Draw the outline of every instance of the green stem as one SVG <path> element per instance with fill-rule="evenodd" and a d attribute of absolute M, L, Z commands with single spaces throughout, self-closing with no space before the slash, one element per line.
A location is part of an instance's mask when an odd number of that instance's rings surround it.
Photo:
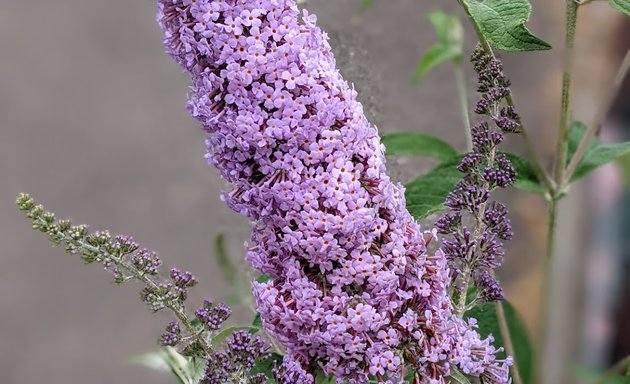
<path fill-rule="evenodd" d="M 502 301 L 498 301 L 496 304 L 497 316 L 501 335 L 504 341 L 504 346 L 507 354 L 513 357 L 514 361 L 510 368 L 511 373 L 514 384 L 521 384 L 523 383 L 517 363 L 516 359 L 515 350 L 509 329 Z"/>
<path fill-rule="evenodd" d="M 459 62 L 454 63 L 454 69 L 460 105 L 462 117 L 464 125 L 466 135 L 467 143 L 467 151 L 471 152 L 473 148 L 471 129 L 469 115 L 468 106 L 466 85 L 463 71 L 461 61 L 457 61 Z"/>
<path fill-rule="evenodd" d="M 470 287 L 470 273 L 471 273 L 470 269 L 468 265 L 464 268 L 463 275 L 462 289 L 459 293 L 459 297 L 455 305 L 454 312 L 458 318 L 462 318 L 466 310 L 467 306 L 466 306 L 468 290 Z"/>
<path fill-rule="evenodd" d="M 564 182 L 569 183 L 573 175 L 584 156 L 592 139 L 596 134 L 600 127 L 604 122 L 610 110 L 620 91 L 624 80 L 627 74 L 630 70 L 630 49 L 626 54 L 618 70 L 612 85 L 608 87 L 602 102 L 598 108 L 596 115 L 592 123 L 588 127 L 567 167 L 564 172 Z"/>
<path fill-rule="evenodd" d="M 560 122 L 554 164 L 554 180 L 557 187 L 549 197 L 549 213 L 546 252 L 546 257 L 543 263 L 543 279 L 541 287 L 539 318 L 537 343 L 539 352 L 537 382 L 545 383 L 542 374 L 543 363 L 547 362 L 550 345 L 548 323 L 549 311 L 553 304 L 550 299 L 551 278 L 553 274 L 552 263 L 556 246 L 556 230 L 558 215 L 558 201 L 564 192 L 564 174 L 568 149 L 569 129 L 571 105 L 572 70 L 574 55 L 575 39 L 579 4 L 574 0 L 566 0 L 566 25 L 561 100 Z"/>
<path fill-rule="evenodd" d="M 554 178 L 557 186 L 561 188 L 564 183 L 563 179 L 568 147 L 570 115 L 571 111 L 571 100 L 572 70 L 574 55 L 575 38 L 577 22 L 577 16 L 579 4 L 572 0 L 566 0 L 566 30 L 565 41 L 564 64 L 562 82 L 561 107 L 559 132 L 556 147 L 556 155 L 554 167 Z M 556 191 L 556 195 L 563 192 L 561 191 Z"/>
<path fill-rule="evenodd" d="M 549 200 L 548 209 L 547 240 L 545 256 L 542 268 L 543 274 L 541 282 L 539 311 L 537 333 L 536 343 L 538 352 L 539 360 L 537 364 L 537 376 L 539 380 L 535 382 L 539 382 L 542 375 L 542 369 L 545 359 L 548 335 L 549 298 L 551 281 L 552 261 L 556 243 L 556 231 L 558 214 L 557 203 L 557 199 L 553 198 Z"/>

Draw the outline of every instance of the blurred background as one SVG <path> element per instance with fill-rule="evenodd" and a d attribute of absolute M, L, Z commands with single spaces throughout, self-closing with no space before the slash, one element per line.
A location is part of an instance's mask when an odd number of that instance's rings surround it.
<path fill-rule="evenodd" d="M 44 236 L 34 233 L 13 204 L 18 192 L 27 191 L 60 215 L 95 228 L 130 234 L 145 246 L 157 250 L 168 264 L 195 271 L 201 281 L 192 300 L 208 297 L 224 299 L 234 295 L 233 285 L 221 277 L 213 249 L 215 236 L 224 232 L 227 250 L 245 274 L 242 243 L 249 238 L 249 223 L 221 203 L 219 193 L 224 186 L 216 171 L 205 164 L 203 134 L 185 109 L 188 79 L 163 51 L 153 1 L 93 0 L 1 0 L 0 5 L 0 384 L 174 382 L 170 377 L 129 363 L 131 357 L 157 348 L 156 339 L 169 319 L 167 314 L 152 315 L 139 300 L 138 286 L 113 287 L 107 274 L 50 248 Z M 571 373 L 579 366 L 605 367 L 630 351 L 630 324 L 630 182 L 630 173 L 609 164 L 575 185 L 561 208 L 557 275 L 552 290 L 557 305 L 552 312 L 553 361 L 549 362 L 558 383 L 572 382 Z M 420 56 L 436 39 L 426 15 L 431 11 L 459 12 L 455 1 L 424 0 L 377 1 L 359 17 L 361 0 L 309 0 L 306 6 L 319 17 L 319 25 L 329 33 L 342 73 L 356 86 L 370 118 L 383 133 L 409 130 L 439 136 L 461 149 L 465 148 L 451 64 L 439 67 L 416 85 L 409 81 Z M 561 73 L 564 9 L 563 1 L 534 0 L 530 29 L 557 48 L 552 51 L 523 54 L 503 54 L 507 74 L 512 78 L 516 104 L 530 133 L 547 160 L 555 144 Z M 595 2 L 581 9 L 575 68 L 574 118 L 590 123 L 604 93 L 630 43 L 630 23 L 603 2 Z M 545 203 L 542 197 L 512 190 L 500 196 L 510 204 L 517 237 L 509 244 L 507 260 L 501 274 L 510 300 L 519 308 L 531 330 L 535 329 L 546 227 Z M 600 135 L 606 143 L 630 139 L 630 84 L 628 80 Z M 403 158 L 390 160 L 389 172 L 402 182 L 434 164 L 428 161 L 417 164 Z M 240 307 L 232 320 L 250 321 L 251 312 Z M 471 105 L 475 79 L 467 67 Z M 467 25 L 467 46 L 470 51 L 475 41 Z M 517 138 L 507 143 L 517 152 L 521 147 Z"/>

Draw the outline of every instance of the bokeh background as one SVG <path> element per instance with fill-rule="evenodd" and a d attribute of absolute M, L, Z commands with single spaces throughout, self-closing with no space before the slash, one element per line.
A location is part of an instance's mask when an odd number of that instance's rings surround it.
<path fill-rule="evenodd" d="M 249 238 L 249 224 L 222 204 L 218 194 L 224 186 L 216 171 L 205 164 L 203 134 L 184 109 L 188 79 L 163 51 L 153 1 L 97 0 L 1 0 L 0 5 L 0 384 L 174 382 L 169 376 L 128 363 L 131 357 L 156 348 L 156 337 L 170 318 L 165 314 L 151 315 L 138 298 L 138 286 L 113 287 L 107 273 L 49 248 L 45 237 L 32 232 L 13 204 L 19 191 L 29 192 L 59 214 L 95 228 L 130 234 L 143 244 L 160 252 L 166 263 L 195 271 L 201 281 L 192 299 L 233 297 L 235 288 L 221 276 L 213 249 L 215 236 L 223 232 L 229 252 L 246 277 L 242 243 Z M 577 365 L 606 366 L 630 349 L 630 316 L 630 197 L 622 169 L 610 164 L 576 185 L 562 205 L 557 271 L 552 289 L 557 305 L 552 312 L 553 359 L 549 364 L 558 383 L 574 381 L 568 377 Z M 436 10 L 458 12 L 456 1 L 379 0 L 359 17 L 360 0 L 309 0 L 307 5 L 330 35 L 342 72 L 356 87 L 371 119 L 383 133 L 410 130 L 440 136 L 461 149 L 465 148 L 451 65 L 440 66 L 417 85 L 409 83 L 419 57 L 436 39 L 425 15 Z M 547 159 L 554 145 L 558 116 L 564 7 L 562 1 L 533 0 L 532 30 L 558 49 L 548 52 L 502 55 L 512 81 L 517 105 L 537 146 Z M 630 41 L 629 23 L 602 2 L 594 2 L 581 11 L 575 68 L 574 116 L 589 123 Z M 545 204 L 541 197 L 514 191 L 500 196 L 509 202 L 517 232 L 501 274 L 511 300 L 523 314 L 529 328 L 535 329 L 546 221 Z M 628 82 L 601 133 L 604 141 L 630 140 L 629 87 Z M 392 175 L 403 182 L 432 163 L 393 158 L 388 166 Z M 245 307 L 237 310 L 233 321 L 249 321 L 251 314 Z M 475 41 L 467 29 L 469 50 Z M 518 138 L 508 144 L 518 152 Z M 469 76 L 469 90 L 474 89 L 474 76 Z"/>

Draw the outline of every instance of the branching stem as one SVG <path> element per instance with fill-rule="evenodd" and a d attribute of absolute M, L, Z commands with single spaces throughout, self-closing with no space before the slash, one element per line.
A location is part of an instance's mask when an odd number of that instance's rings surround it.
<path fill-rule="evenodd" d="M 537 342 L 539 353 L 537 376 L 537 382 L 545 383 L 546 378 L 542 372 L 542 367 L 549 357 L 548 319 L 549 315 L 549 310 L 552 304 L 549 299 L 552 271 L 552 262 L 556 244 L 556 230 L 558 214 L 558 201 L 564 192 L 564 172 L 567 159 L 571 105 L 572 69 L 573 63 L 578 9 L 580 4 L 572 0 L 566 0 L 566 23 L 561 100 L 560 122 L 554 162 L 554 179 L 556 187 L 549 196 L 548 210 L 549 214 L 548 223 L 546 256 L 543 262 L 543 278 L 540 297 L 538 333 Z"/>
<path fill-rule="evenodd" d="M 596 115 L 594 119 L 582 138 L 577 149 L 564 173 L 563 180 L 563 184 L 569 183 L 577 167 L 583 158 L 585 154 L 589 144 L 604 121 L 621 88 L 622 83 L 630 69 L 630 49 L 626 54 L 618 70 L 612 85 L 608 89 L 604 97 L 603 101 L 598 108 Z"/>
<path fill-rule="evenodd" d="M 566 0 L 566 24 L 565 47 L 563 65 L 563 71 L 561 101 L 560 122 L 555 156 L 554 169 L 554 178 L 557 186 L 556 195 L 562 192 L 564 172 L 566 163 L 569 135 L 569 128 L 571 109 L 572 70 L 574 57 L 575 38 L 577 22 L 577 16 L 579 4 L 572 0 Z"/>

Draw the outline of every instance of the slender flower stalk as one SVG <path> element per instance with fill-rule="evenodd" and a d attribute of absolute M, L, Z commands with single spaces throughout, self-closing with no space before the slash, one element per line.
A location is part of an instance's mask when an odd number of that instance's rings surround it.
<path fill-rule="evenodd" d="M 271 277 L 270 282 L 253 284 L 254 295 L 265 329 L 288 350 L 283 369 L 302 378 L 311 376 L 317 369 L 352 384 L 376 379 L 380 383 L 397 382 L 411 370 L 416 382 L 444 383 L 453 367 L 489 383 L 507 383 L 510 360 L 497 360 L 492 338 L 480 339 L 473 318 L 467 323 L 454 314 L 447 289 L 450 279 L 446 256 L 441 252 L 428 252 L 434 233 L 423 233 L 405 207 L 403 186 L 392 183 L 386 173 L 383 149 L 376 128 L 368 123 L 355 92 L 339 74 L 325 34 L 315 26 L 316 18 L 306 12 L 301 16 L 294 0 L 159 0 L 158 20 L 164 31 L 167 51 L 193 77 L 188 110 L 202 123 L 207 135 L 208 159 L 234 187 L 222 197 L 231 208 L 252 220 L 253 234 L 246 256 L 255 268 Z M 506 162 L 497 154 L 491 181 L 504 184 Z M 480 220 L 499 220 L 502 210 L 493 206 Z M 494 237 L 487 237 L 484 247 L 495 248 Z M 500 118 L 511 116 L 508 108 Z"/>

